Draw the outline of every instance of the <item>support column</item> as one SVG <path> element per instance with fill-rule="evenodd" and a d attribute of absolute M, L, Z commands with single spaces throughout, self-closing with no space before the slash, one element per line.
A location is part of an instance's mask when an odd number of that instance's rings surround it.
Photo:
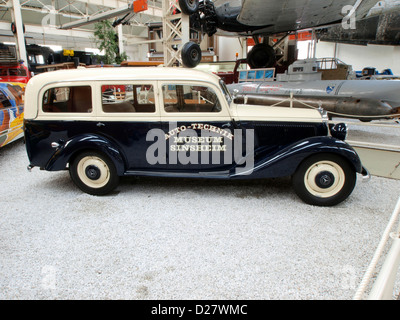
<path fill-rule="evenodd" d="M 284 65 L 288 60 L 289 42 L 289 38 L 290 34 L 288 33 L 284 35 L 275 43 L 271 42 L 271 46 L 275 49 L 276 53 L 278 51 L 283 56 L 275 63 L 280 66 Z M 272 40 L 272 39 L 273 38 L 269 39 Z"/>
<path fill-rule="evenodd" d="M 182 48 L 185 43 L 189 42 L 190 36 L 189 16 L 185 15 L 181 13 L 175 14 L 176 7 L 178 6 L 178 2 L 173 2 L 169 0 L 163 0 L 162 4 L 163 18 L 162 16 L 163 24 L 163 40 L 164 62 L 164 66 L 169 67 L 173 65 L 178 60 L 182 65 L 181 52 Z M 176 45 L 177 50 L 173 49 Z"/>
<path fill-rule="evenodd" d="M 25 67 L 26 66 L 28 66 L 28 62 L 24 36 L 23 25 L 21 10 L 20 0 L 12 0 L 13 6 L 13 16 L 14 23 L 16 27 L 16 34 L 13 36 L 16 36 L 17 40 L 16 42 L 18 51 L 18 55 L 19 59 L 24 60 Z"/>
<path fill-rule="evenodd" d="M 117 28 L 118 32 L 119 48 L 120 55 L 121 54 L 124 52 L 123 35 L 123 28 L 122 24 L 119 24 Z"/>
<path fill-rule="evenodd" d="M 181 46 L 190 41 L 190 18 L 188 15 L 182 14 L 181 20 L 182 22 L 182 31 L 181 29 L 182 37 Z"/>

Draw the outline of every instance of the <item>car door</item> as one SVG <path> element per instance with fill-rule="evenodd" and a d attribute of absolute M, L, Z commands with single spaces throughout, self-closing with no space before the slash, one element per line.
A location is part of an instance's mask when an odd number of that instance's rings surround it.
<path fill-rule="evenodd" d="M 235 126 L 229 111 L 227 102 L 220 88 L 210 83 L 199 82 L 159 81 L 160 94 L 161 122 L 165 139 L 166 158 L 165 169 L 169 172 L 177 172 L 195 175 L 199 174 L 228 175 L 234 165 L 233 152 Z"/>
<path fill-rule="evenodd" d="M 157 90 L 155 81 L 135 81 L 111 82 L 103 82 L 101 86 L 102 107 L 98 114 L 98 131 L 104 136 L 110 139 L 124 155 L 127 166 L 127 172 L 131 174 L 137 171 L 161 170 L 161 166 L 153 165 L 148 161 L 146 156 L 148 148 L 152 145 L 152 141 L 147 139 L 148 133 L 157 130 L 161 130 L 159 109 L 157 106 Z"/>

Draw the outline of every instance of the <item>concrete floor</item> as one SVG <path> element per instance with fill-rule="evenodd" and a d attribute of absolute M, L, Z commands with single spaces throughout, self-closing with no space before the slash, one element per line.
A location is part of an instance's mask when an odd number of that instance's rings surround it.
<path fill-rule="evenodd" d="M 333 300 L 352 299 L 378 244 L 400 195 L 400 180 L 375 177 L 367 184 L 359 181 L 351 197 L 335 208 L 323 208 L 306 205 L 300 201 L 291 189 L 290 179 L 271 179 L 259 181 L 218 181 L 183 179 L 125 178 L 113 194 L 103 197 L 95 197 L 83 193 L 74 186 L 67 172 L 45 172 L 35 168 L 30 174 L 26 169 L 28 162 L 24 144 L 19 141 L 0 149 L 2 196 L 0 200 L 0 299 L 256 299 Z M 400 281 L 396 282 L 396 291 L 400 290 Z"/>

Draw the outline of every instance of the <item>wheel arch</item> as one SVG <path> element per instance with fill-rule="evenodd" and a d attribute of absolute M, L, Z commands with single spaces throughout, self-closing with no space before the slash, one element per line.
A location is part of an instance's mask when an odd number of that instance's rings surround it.
<path fill-rule="evenodd" d="M 332 155 L 339 157 L 345 161 L 353 168 L 355 172 L 361 173 L 362 171 L 362 167 L 361 162 L 358 157 L 354 157 L 354 153 L 350 150 L 346 149 L 341 149 L 331 148 L 327 150 L 322 150 L 307 154 L 298 164 L 295 171 L 296 172 L 301 165 L 303 163 L 307 161 L 311 158 L 317 155 L 327 155 L 328 158 L 331 154 Z"/>
<path fill-rule="evenodd" d="M 290 176 L 294 174 L 302 163 L 308 158 L 314 155 L 322 153 L 336 154 L 346 159 L 351 165 L 357 173 L 362 173 L 363 169 L 360 158 L 354 149 L 346 143 L 333 137 L 312 137 L 298 142 L 283 149 L 279 153 L 269 157 L 260 159 L 255 165 L 253 173 L 262 178 Z"/>
<path fill-rule="evenodd" d="M 122 152 L 119 150 L 117 146 L 107 139 L 98 135 L 80 135 L 75 137 L 74 137 L 66 142 L 61 144 L 50 160 L 47 164 L 45 169 L 49 171 L 53 171 L 66 169 L 69 164 L 80 154 L 87 151 L 91 151 L 100 153 L 108 157 L 114 164 L 117 171 L 118 175 L 122 176 L 126 169 L 126 162 Z"/>

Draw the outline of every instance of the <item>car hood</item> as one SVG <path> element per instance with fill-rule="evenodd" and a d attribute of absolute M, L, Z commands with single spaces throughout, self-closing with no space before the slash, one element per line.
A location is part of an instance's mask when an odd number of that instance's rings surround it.
<path fill-rule="evenodd" d="M 240 121 L 246 121 L 244 120 L 255 121 L 261 121 L 284 122 L 322 122 L 323 119 L 319 111 L 314 109 L 296 108 L 292 108 L 276 106 L 260 105 L 236 104 L 232 103 L 231 108 L 234 118 Z"/>

